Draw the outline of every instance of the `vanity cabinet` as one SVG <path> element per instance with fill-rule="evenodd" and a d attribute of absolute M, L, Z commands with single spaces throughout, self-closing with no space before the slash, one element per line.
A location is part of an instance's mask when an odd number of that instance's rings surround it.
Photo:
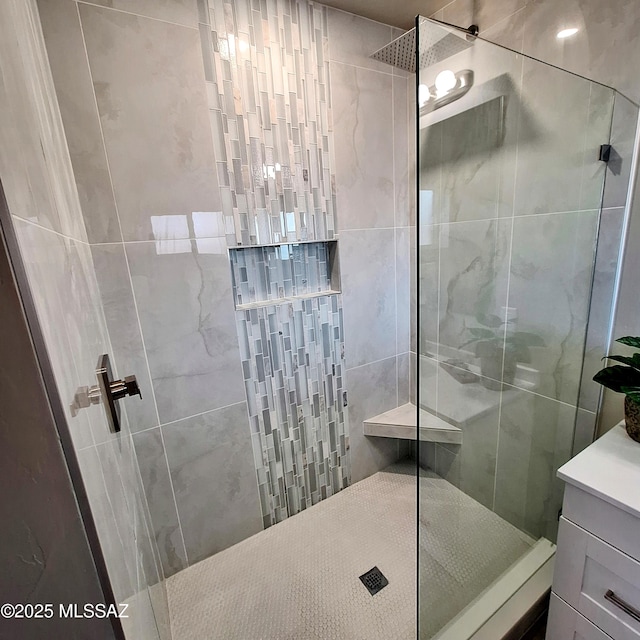
<path fill-rule="evenodd" d="M 546 640 L 640 640 L 640 445 L 629 438 L 622 425 L 618 425 L 562 467 L 557 474 L 566 482 L 559 532 Z"/>

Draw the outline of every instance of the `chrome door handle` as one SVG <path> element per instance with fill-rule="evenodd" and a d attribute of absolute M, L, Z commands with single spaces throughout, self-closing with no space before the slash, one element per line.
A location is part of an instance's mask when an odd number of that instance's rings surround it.
<path fill-rule="evenodd" d="M 617 607 L 639 622 L 640 622 L 640 611 L 617 596 L 613 591 L 609 589 L 605 594 L 605 599 L 612 603 Z"/>
<path fill-rule="evenodd" d="M 110 428 L 112 432 L 117 433 L 121 431 L 121 414 L 120 407 L 117 401 L 127 396 L 139 395 L 142 399 L 142 394 L 136 379 L 135 375 L 128 376 L 120 380 L 113 380 L 113 375 L 108 354 L 102 354 L 99 359 L 96 368 L 96 373 L 98 380 L 98 384 L 91 387 L 81 387 L 76 391 L 71 408 L 71 414 L 75 417 L 80 409 L 88 407 L 93 404 L 103 403 Z"/>

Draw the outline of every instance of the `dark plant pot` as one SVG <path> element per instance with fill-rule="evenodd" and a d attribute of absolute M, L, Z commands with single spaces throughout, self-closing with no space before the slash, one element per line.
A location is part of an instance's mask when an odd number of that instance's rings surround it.
<path fill-rule="evenodd" d="M 517 362 L 514 354 L 510 353 L 504 354 L 504 369 L 503 366 L 503 351 L 497 348 L 493 354 L 481 357 L 480 362 L 482 378 L 481 382 L 485 388 L 496 391 L 500 391 L 503 387 L 503 383 L 510 384 L 514 384 Z"/>
<path fill-rule="evenodd" d="M 625 424 L 628 435 L 635 441 L 640 442 L 640 404 L 639 404 L 627 396 L 625 396 Z"/>

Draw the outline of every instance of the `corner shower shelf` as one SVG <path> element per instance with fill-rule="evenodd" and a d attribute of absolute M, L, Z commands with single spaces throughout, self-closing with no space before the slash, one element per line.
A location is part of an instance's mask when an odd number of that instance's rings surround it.
<path fill-rule="evenodd" d="M 338 294 L 342 291 L 330 289 L 306 294 L 272 299 L 236 305 L 236 310 L 240 311 L 261 308 L 268 306 L 276 305 L 293 302 L 299 300 L 303 300 Z"/>
<path fill-rule="evenodd" d="M 401 406 L 368 419 L 363 422 L 364 435 L 371 436 L 415 440 L 417 426 L 416 421 L 418 413 L 414 404 L 408 403 Z M 446 422 L 440 418 L 420 408 L 419 413 L 420 428 L 419 432 L 420 440 L 424 442 L 432 442 L 452 444 L 462 444 L 462 430 Z"/>

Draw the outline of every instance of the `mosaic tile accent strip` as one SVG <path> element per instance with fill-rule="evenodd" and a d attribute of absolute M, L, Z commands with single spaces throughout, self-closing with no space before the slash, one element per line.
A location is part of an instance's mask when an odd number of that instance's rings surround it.
<path fill-rule="evenodd" d="M 332 239 L 335 234 L 335 189 L 330 95 L 326 7 L 301 0 L 200 0 L 200 30 L 212 130 L 228 246 Z"/>
<path fill-rule="evenodd" d="M 265 528 L 283 520 L 336 493 L 350 484 L 349 443 L 347 416 L 345 409 L 344 348 L 342 306 L 339 295 L 330 295 L 236 312 L 243 372 L 250 419 L 253 449 L 263 518 Z"/>
<path fill-rule="evenodd" d="M 332 290 L 329 249 L 326 243 L 311 243 L 307 244 L 285 244 L 277 246 L 234 249 L 230 250 L 234 302 L 237 307 L 250 304 L 262 304 L 297 297 L 310 296 Z"/>

